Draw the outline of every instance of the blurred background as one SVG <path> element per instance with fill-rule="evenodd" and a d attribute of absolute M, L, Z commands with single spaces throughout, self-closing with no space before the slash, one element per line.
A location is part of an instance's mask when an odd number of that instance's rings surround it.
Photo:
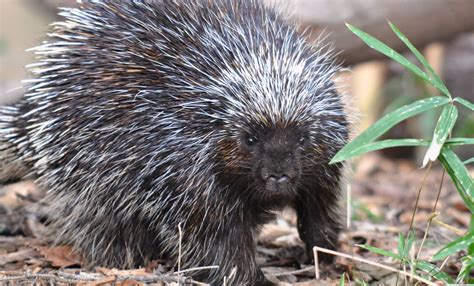
<path fill-rule="evenodd" d="M 396 24 L 423 53 L 446 82 L 448 89 L 454 94 L 474 101 L 474 1 L 470 0 L 276 0 L 263 0 L 300 24 L 301 28 L 310 30 L 310 41 L 315 41 L 322 32 L 326 37 L 326 41 L 332 42 L 338 57 L 352 72 L 341 75 L 340 82 L 354 106 L 358 119 L 356 130 L 361 130 L 385 113 L 410 102 L 428 96 L 434 92 L 416 77 L 404 70 L 401 66 L 390 61 L 369 48 L 346 28 L 344 22 L 350 23 L 371 34 L 404 54 L 404 46 L 388 27 L 387 19 Z M 25 50 L 41 43 L 50 23 L 59 19 L 57 15 L 58 7 L 69 7 L 78 5 L 75 0 L 0 0 L 0 104 L 7 104 L 22 95 L 21 80 L 29 77 L 23 66 L 34 61 L 32 53 Z M 403 123 L 386 136 L 392 138 L 431 138 L 437 116 L 436 111 Z M 468 137 L 474 136 L 474 115 L 461 108 L 460 120 L 454 135 Z M 419 159 L 424 150 L 418 151 L 412 147 L 385 150 L 384 155 L 397 158 Z M 473 155 L 468 149 L 459 151 L 462 158 L 467 158 Z"/>

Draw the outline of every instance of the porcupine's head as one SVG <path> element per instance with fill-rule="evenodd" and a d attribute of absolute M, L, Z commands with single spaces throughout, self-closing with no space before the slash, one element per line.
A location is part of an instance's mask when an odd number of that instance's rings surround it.
<path fill-rule="evenodd" d="M 245 195 L 264 202 L 273 203 L 284 202 L 293 198 L 297 189 L 303 187 L 312 188 L 321 183 L 330 159 L 344 144 L 347 139 L 347 122 L 341 98 L 336 91 L 333 78 L 338 68 L 328 51 L 321 48 L 313 48 L 299 35 L 293 26 L 285 24 L 269 11 L 261 18 L 257 17 L 233 28 L 243 38 L 236 37 L 232 44 L 232 62 L 227 64 L 218 77 L 219 91 L 225 99 L 220 117 L 224 121 L 220 143 L 220 153 L 223 164 L 223 170 L 230 184 L 235 184 L 245 191 Z"/>

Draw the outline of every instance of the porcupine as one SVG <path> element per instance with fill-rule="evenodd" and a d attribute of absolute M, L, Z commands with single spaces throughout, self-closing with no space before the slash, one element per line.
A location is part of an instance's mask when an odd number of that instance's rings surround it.
<path fill-rule="evenodd" d="M 166 258 L 176 262 L 181 238 L 181 268 L 218 265 L 218 269 L 197 270 L 192 276 L 207 282 L 220 283 L 225 276 L 230 284 L 257 284 L 266 281 L 255 260 L 255 237 L 260 227 L 274 217 L 274 211 L 289 206 L 296 210 L 299 234 L 311 256 L 313 245 L 334 248 L 340 227 L 338 209 L 342 164 L 329 165 L 330 158 L 347 142 L 348 124 L 342 102 L 332 78 L 339 68 L 329 53 L 320 47 L 313 47 L 298 33 L 297 28 L 269 8 L 256 1 L 204 0 L 155 1 L 93 1 L 59 12 L 66 20 L 55 23 L 45 42 L 34 50 L 38 62 L 27 67 L 33 76 L 26 81 L 27 93 L 19 102 L 0 108 L 0 181 L 31 177 L 49 192 L 43 202 L 48 205 L 49 223 L 57 242 L 70 244 L 84 256 L 89 264 L 123 268 L 142 266 L 152 259 Z"/>

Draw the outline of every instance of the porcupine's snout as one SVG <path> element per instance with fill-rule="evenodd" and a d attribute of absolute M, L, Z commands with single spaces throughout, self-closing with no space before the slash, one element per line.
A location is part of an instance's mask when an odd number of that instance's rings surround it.
<path fill-rule="evenodd" d="M 296 157 L 292 152 L 276 151 L 269 151 L 266 156 L 262 160 L 262 167 L 260 171 L 261 178 L 264 180 L 266 191 L 284 194 L 293 190 L 293 186 L 297 184 L 300 176 L 297 167 L 299 163 Z"/>
<path fill-rule="evenodd" d="M 262 183 L 262 188 L 265 196 L 272 197 L 285 197 L 289 199 L 294 195 L 296 188 L 301 176 L 301 151 L 298 145 L 298 139 L 294 137 L 293 132 L 282 131 L 278 131 L 265 137 L 259 149 L 259 159 L 255 171 L 255 175 Z"/>

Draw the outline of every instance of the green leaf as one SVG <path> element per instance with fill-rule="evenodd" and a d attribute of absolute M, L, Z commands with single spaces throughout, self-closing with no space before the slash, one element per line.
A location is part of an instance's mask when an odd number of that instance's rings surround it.
<path fill-rule="evenodd" d="M 454 283 L 454 279 L 451 278 L 451 277 L 436 266 L 428 262 L 420 260 L 418 260 L 415 267 L 422 270 L 427 273 L 431 276 L 446 283 Z"/>
<path fill-rule="evenodd" d="M 470 145 L 474 144 L 474 138 L 451 138 L 445 141 L 446 144 L 452 146 L 450 145 L 455 146 Z"/>
<path fill-rule="evenodd" d="M 369 251 L 388 257 L 401 261 L 403 260 L 403 257 L 400 255 L 393 252 L 389 251 L 379 248 L 369 245 L 365 244 L 361 245 L 356 244 L 356 246 L 360 247 Z"/>
<path fill-rule="evenodd" d="M 405 257 L 405 238 L 403 234 L 401 233 L 399 233 L 399 236 L 397 248 L 398 253 L 400 256 Z"/>
<path fill-rule="evenodd" d="M 430 141 L 419 139 L 385 139 L 387 140 L 378 141 L 366 144 L 355 148 L 351 154 L 353 157 L 364 154 L 370 152 L 379 150 L 384 149 L 396 147 L 415 146 L 430 146 Z M 474 138 L 453 138 L 446 140 L 445 145 L 456 146 L 471 144 L 474 144 Z"/>
<path fill-rule="evenodd" d="M 471 233 L 468 233 L 464 236 L 457 239 L 451 242 L 446 245 L 437 253 L 433 256 L 433 260 L 437 261 L 443 259 L 448 256 L 458 252 L 462 250 L 466 250 L 470 244 L 474 243 L 474 233 L 470 232 Z"/>
<path fill-rule="evenodd" d="M 471 158 L 464 161 L 463 162 L 464 165 L 471 164 L 469 163 L 474 163 L 474 157 L 471 157 Z"/>
<path fill-rule="evenodd" d="M 427 146 L 431 143 L 429 141 L 417 139 L 388 139 L 386 140 L 378 141 L 366 144 L 355 148 L 351 153 L 351 158 L 366 153 L 382 149 L 390 148 L 394 147 L 413 146 Z"/>
<path fill-rule="evenodd" d="M 461 263 L 461 268 L 455 283 L 464 283 L 462 282 L 470 283 L 470 281 L 463 281 L 467 278 L 468 278 L 471 272 L 471 268 L 472 270 L 474 267 L 474 257 L 468 255 L 468 256 L 461 258 L 462 264 Z"/>
<path fill-rule="evenodd" d="M 374 49 L 390 58 L 394 60 L 435 87 L 436 89 L 437 87 L 435 83 L 433 79 L 429 76 L 417 66 L 412 63 L 407 59 L 391 48 L 379 40 L 363 31 L 347 23 L 346 22 L 346 26 L 357 36 L 367 44 L 370 48 Z"/>
<path fill-rule="evenodd" d="M 344 272 L 340 278 L 339 282 L 339 286 L 344 286 L 345 284 L 345 274 Z"/>
<path fill-rule="evenodd" d="M 427 61 L 423 56 L 416 48 L 400 30 L 393 23 L 389 22 L 390 27 L 394 32 L 400 39 L 410 50 L 417 58 L 422 64 L 428 72 L 430 76 L 429 82 L 437 88 L 441 92 L 450 98 L 452 97 L 450 93 L 445 85 L 434 71 Z"/>
<path fill-rule="evenodd" d="M 425 155 L 422 166 L 423 168 L 427 165 L 429 161 L 435 161 L 439 155 L 442 147 L 449 135 L 453 127 L 456 122 L 458 115 L 458 111 L 455 105 L 449 104 L 444 107 L 436 125 L 431 143 Z"/>
<path fill-rule="evenodd" d="M 408 258 L 409 254 L 410 249 L 411 250 L 413 243 L 415 239 L 415 234 L 414 230 L 410 230 L 410 231 L 406 240 L 406 246 L 404 254 L 404 256 Z"/>
<path fill-rule="evenodd" d="M 439 160 L 443 166 L 443 167 L 450 176 L 455 185 L 458 192 L 464 201 L 466 205 L 469 209 L 471 213 L 474 213 L 474 183 L 462 161 L 459 158 L 448 146 L 444 146 L 441 150 Z"/>
<path fill-rule="evenodd" d="M 474 111 L 474 104 L 462 98 L 458 97 L 457 97 L 453 100 L 463 105 L 467 108 L 473 111 Z"/>
<path fill-rule="evenodd" d="M 413 230 L 410 230 L 410 231 L 407 237 L 405 238 L 403 234 L 399 232 L 399 237 L 397 249 L 399 255 L 407 260 L 410 260 L 409 256 L 409 252 L 413 244 L 415 238 L 415 234 Z"/>
<path fill-rule="evenodd" d="M 355 153 L 355 151 L 363 146 L 372 142 L 391 128 L 398 123 L 406 119 L 431 109 L 448 104 L 451 101 L 445 97 L 438 96 L 416 101 L 408 105 L 406 105 L 395 110 L 386 115 L 368 128 L 344 147 L 335 155 L 331 161 L 331 163 L 337 163 L 352 158 L 362 153 L 359 152 Z"/>

